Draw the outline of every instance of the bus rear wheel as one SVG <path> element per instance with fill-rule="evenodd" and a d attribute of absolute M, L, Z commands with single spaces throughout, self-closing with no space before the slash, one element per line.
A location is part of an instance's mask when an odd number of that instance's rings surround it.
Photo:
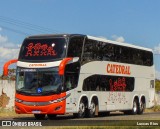
<path fill-rule="evenodd" d="M 45 119 L 45 114 L 34 114 L 34 115 L 37 120 L 41 120 Z"/>
<path fill-rule="evenodd" d="M 96 113 L 97 106 L 94 100 L 92 100 L 91 103 L 89 110 L 88 108 L 87 116 L 90 118 L 95 116 L 95 111 Z"/>
<path fill-rule="evenodd" d="M 129 112 L 133 115 L 136 115 L 138 111 L 138 103 L 137 99 L 134 99 L 133 104 L 132 110 Z"/>
<path fill-rule="evenodd" d="M 142 115 L 145 109 L 145 102 L 141 100 L 138 107 L 138 112 L 136 113 L 140 115 L 141 113 Z"/>
<path fill-rule="evenodd" d="M 100 112 L 99 111 L 98 116 L 103 117 L 109 116 L 110 114 L 110 112 Z"/>

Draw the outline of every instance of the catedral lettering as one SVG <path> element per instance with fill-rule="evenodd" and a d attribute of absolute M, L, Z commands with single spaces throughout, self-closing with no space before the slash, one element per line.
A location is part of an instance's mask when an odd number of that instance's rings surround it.
<path fill-rule="evenodd" d="M 45 64 L 29 64 L 29 67 L 38 67 L 36 66 L 42 67 L 47 65 Z"/>
<path fill-rule="evenodd" d="M 130 66 L 119 65 L 115 64 L 108 64 L 107 67 L 107 73 L 110 73 L 115 74 L 113 73 L 117 74 L 121 74 L 130 75 L 131 74 L 130 67 Z"/>

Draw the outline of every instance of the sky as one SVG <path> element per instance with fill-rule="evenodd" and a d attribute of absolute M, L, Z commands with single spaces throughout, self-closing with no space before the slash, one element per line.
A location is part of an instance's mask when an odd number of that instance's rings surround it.
<path fill-rule="evenodd" d="M 15 1 L 7 0 L 0 0 L 0 73 L 2 73 L 3 63 L 11 59 L 17 58 L 20 47 L 25 37 L 30 35 L 45 34 L 66 33 L 87 34 L 93 36 L 100 37 L 104 37 L 110 40 L 114 40 L 124 42 L 153 49 L 155 56 L 156 78 L 160 78 L 160 54 L 160 34 L 160 7 L 159 9 L 160 1 L 158 0 L 13 0 Z"/>

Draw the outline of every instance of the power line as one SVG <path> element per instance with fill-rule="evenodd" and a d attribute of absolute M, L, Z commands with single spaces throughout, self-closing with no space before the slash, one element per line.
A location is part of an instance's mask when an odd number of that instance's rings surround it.
<path fill-rule="evenodd" d="M 18 30 L 11 28 L 1 25 L 0 24 L 1 27 L 6 29 L 7 30 L 20 34 L 27 36 L 27 35 L 31 35 L 31 34 Z"/>
<path fill-rule="evenodd" d="M 6 17 L 2 16 L 0 16 L 0 22 L 6 23 L 21 27 L 34 31 L 38 31 L 39 33 L 39 31 L 44 33 L 45 32 L 53 32 L 51 33 L 55 32 L 58 33 L 56 32 L 61 32 L 59 31 L 48 28 L 39 26 L 40 25 L 36 25 L 29 23 L 25 22 L 11 18 Z"/>

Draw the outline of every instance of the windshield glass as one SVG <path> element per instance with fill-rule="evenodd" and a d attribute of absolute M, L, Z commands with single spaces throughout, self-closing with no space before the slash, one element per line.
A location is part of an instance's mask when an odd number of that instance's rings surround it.
<path fill-rule="evenodd" d="M 65 57 L 66 49 L 66 39 L 64 38 L 40 38 L 36 39 L 28 39 L 24 40 L 24 41 L 21 48 L 19 56 L 19 60 L 32 61 L 36 62 L 37 61 L 49 61 L 57 59 L 61 59 L 61 58 Z"/>
<path fill-rule="evenodd" d="M 53 93 L 57 93 L 58 87 L 59 89 L 62 85 L 62 77 L 59 76 L 58 71 L 58 67 L 54 68 L 36 69 L 18 68 L 17 69 L 16 88 L 16 91 L 23 94 L 43 95 Z"/>

